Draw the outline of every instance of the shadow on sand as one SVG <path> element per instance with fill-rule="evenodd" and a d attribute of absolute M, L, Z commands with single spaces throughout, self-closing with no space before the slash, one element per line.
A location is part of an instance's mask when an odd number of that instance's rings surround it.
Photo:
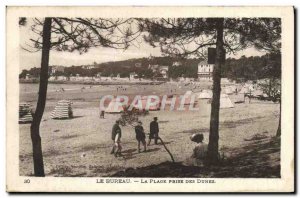
<path fill-rule="evenodd" d="M 208 133 L 209 132 L 209 128 L 198 128 L 200 129 L 196 129 L 186 130 L 178 133 L 187 133 L 193 135 L 191 134 L 198 133 Z"/>
<path fill-rule="evenodd" d="M 143 148 L 141 146 L 142 150 L 141 148 L 141 153 L 139 153 L 138 154 L 137 149 L 129 149 L 122 151 L 123 157 L 126 160 L 132 159 L 136 158 L 136 154 L 137 155 L 145 153 L 143 152 Z M 150 149 L 147 149 L 146 153 L 153 152 L 160 150 L 160 148 L 154 148 Z"/>
<path fill-rule="evenodd" d="M 73 116 L 71 119 L 81 118 L 85 116 Z"/>
<path fill-rule="evenodd" d="M 193 177 L 216 178 L 280 178 L 280 138 L 267 138 L 259 141 L 255 140 L 243 147 L 234 149 L 233 151 L 233 155 L 227 159 L 222 160 L 219 165 L 211 166 L 189 166 L 185 165 L 181 162 L 171 163 L 173 162 L 164 162 L 160 164 L 154 165 L 133 169 L 134 168 L 129 168 L 124 171 L 120 171 L 112 175 L 114 177 Z"/>

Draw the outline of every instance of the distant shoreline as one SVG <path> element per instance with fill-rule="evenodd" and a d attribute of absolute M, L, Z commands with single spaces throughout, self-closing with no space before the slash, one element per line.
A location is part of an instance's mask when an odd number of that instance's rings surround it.
<path fill-rule="evenodd" d="M 93 81 L 48 81 L 49 84 L 76 84 L 95 85 L 159 85 L 165 83 L 164 81 L 150 81 L 146 82 L 140 81 L 130 81 L 132 82 L 124 81 L 103 81 L 99 82 Z M 35 79 L 33 80 L 28 80 L 23 79 L 19 80 L 20 85 L 21 84 L 38 84 L 39 82 L 40 81 Z"/>

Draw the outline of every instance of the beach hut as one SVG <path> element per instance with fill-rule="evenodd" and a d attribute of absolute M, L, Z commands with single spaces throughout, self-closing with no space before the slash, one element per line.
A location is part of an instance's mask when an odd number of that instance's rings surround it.
<path fill-rule="evenodd" d="M 73 113 L 72 108 L 71 106 L 72 102 L 68 100 L 60 100 L 56 105 L 54 110 L 52 111 L 51 116 L 52 119 L 66 119 L 71 118 L 73 117 Z"/>
<path fill-rule="evenodd" d="M 106 113 L 120 113 L 124 112 L 124 108 L 122 103 L 120 102 L 124 102 L 119 99 L 113 99 L 109 104 L 107 108 L 105 110 Z"/>
<path fill-rule="evenodd" d="M 212 97 L 212 92 L 207 90 L 204 90 L 199 94 L 198 99 L 211 99 Z"/>
<path fill-rule="evenodd" d="M 20 103 L 19 106 L 19 123 L 29 123 L 33 121 L 32 113 L 32 109 L 30 104 L 28 103 Z"/>
<path fill-rule="evenodd" d="M 233 108 L 234 106 L 229 97 L 227 94 L 221 94 L 220 99 L 220 107 L 221 109 L 228 108 Z"/>

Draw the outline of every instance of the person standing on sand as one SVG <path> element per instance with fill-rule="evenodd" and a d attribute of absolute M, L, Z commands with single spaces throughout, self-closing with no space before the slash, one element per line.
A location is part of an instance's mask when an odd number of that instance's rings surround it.
<path fill-rule="evenodd" d="M 154 119 L 150 124 L 150 132 L 148 146 L 150 145 L 151 139 L 154 139 L 155 141 L 156 146 L 157 144 L 159 130 L 159 126 L 157 121 L 157 117 L 154 117 Z"/>
<path fill-rule="evenodd" d="M 101 106 L 100 107 L 99 109 L 100 113 L 99 115 L 100 119 L 104 119 L 105 113 L 105 108 Z"/>
<path fill-rule="evenodd" d="M 102 110 L 100 112 L 100 118 L 103 119 L 104 119 L 105 112 L 106 111 Z"/>
<path fill-rule="evenodd" d="M 136 126 L 135 127 L 136 139 L 138 142 L 138 151 L 140 154 L 140 145 L 141 141 L 144 147 L 144 151 L 145 153 L 147 149 L 146 148 L 146 142 L 145 138 L 146 138 L 144 131 L 144 129 L 142 125 L 142 122 L 140 121 L 138 121 L 138 125 Z"/>
<path fill-rule="evenodd" d="M 113 154 L 116 156 L 114 157 L 122 156 L 121 151 L 122 150 L 121 143 L 121 129 L 119 125 L 120 121 L 121 120 L 117 120 L 112 129 L 112 139 L 114 144 L 112 149 L 111 154 Z"/>

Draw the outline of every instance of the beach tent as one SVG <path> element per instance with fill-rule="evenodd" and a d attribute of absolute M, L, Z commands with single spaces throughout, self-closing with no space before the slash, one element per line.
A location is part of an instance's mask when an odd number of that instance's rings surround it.
<path fill-rule="evenodd" d="M 251 92 L 250 91 L 248 86 L 247 86 L 243 86 L 239 93 L 242 94 Z"/>
<path fill-rule="evenodd" d="M 255 90 L 252 92 L 251 91 L 251 95 L 256 96 L 263 96 L 264 94 L 262 90 L 257 89 Z"/>
<path fill-rule="evenodd" d="M 229 97 L 227 94 L 221 94 L 220 99 L 220 106 L 221 110 L 223 108 L 233 108 L 234 106 Z"/>
<path fill-rule="evenodd" d="M 186 91 L 187 92 L 183 95 L 192 95 L 194 93 L 190 90 Z"/>
<path fill-rule="evenodd" d="M 237 93 L 239 94 L 235 95 L 234 96 L 234 100 L 233 98 L 234 102 L 235 103 L 244 103 L 245 101 L 244 94 Z"/>
<path fill-rule="evenodd" d="M 184 105 L 190 105 L 191 103 L 191 95 L 185 95 L 184 100 Z"/>
<path fill-rule="evenodd" d="M 238 89 L 237 86 L 233 85 L 231 86 L 230 86 L 233 93 L 236 93 Z"/>
<path fill-rule="evenodd" d="M 202 92 L 200 91 L 201 92 L 196 92 L 195 94 L 197 97 L 198 99 L 199 97 Z"/>
<path fill-rule="evenodd" d="M 139 110 L 140 111 L 144 111 L 146 109 L 147 101 L 147 96 L 146 98 L 145 96 L 135 101 L 135 103 L 133 105 L 134 108 Z"/>
<path fill-rule="evenodd" d="M 28 103 L 20 103 L 19 106 L 19 123 L 29 123 L 33 121 L 32 113 L 32 109 L 30 104 Z"/>
<path fill-rule="evenodd" d="M 204 90 L 199 94 L 198 99 L 211 99 L 212 97 L 212 92 L 207 90 Z"/>
<path fill-rule="evenodd" d="M 60 100 L 56 105 L 54 110 L 52 111 L 51 116 L 52 119 L 66 119 L 71 118 L 73 117 L 73 113 L 72 108 L 71 106 L 72 102 L 68 100 Z"/>
<path fill-rule="evenodd" d="M 225 93 L 228 94 L 233 94 L 234 92 L 231 86 L 227 86 L 226 88 L 225 86 Z"/>
<path fill-rule="evenodd" d="M 232 86 L 226 86 L 223 88 L 222 89 L 222 93 L 225 94 L 230 95 L 236 93 L 237 89 L 238 88 L 234 85 L 230 85 Z"/>
<path fill-rule="evenodd" d="M 148 96 L 143 96 L 141 100 L 143 110 L 142 108 L 142 110 L 156 111 L 160 110 L 161 103 L 160 102 L 160 98 L 159 101 L 155 102 L 157 103 L 155 105 L 154 102 L 157 100 L 155 98 L 151 98 L 151 103 L 153 103 L 153 104 L 151 104 L 148 109 L 146 109 L 147 105 Z M 137 108 L 139 109 L 138 106 Z"/>
<path fill-rule="evenodd" d="M 115 99 L 113 99 L 109 104 L 107 108 L 105 110 L 106 113 L 119 113 L 124 112 L 124 108 L 121 102 L 122 102 L 122 101 Z"/>
<path fill-rule="evenodd" d="M 140 99 L 134 102 L 136 103 L 134 104 L 133 105 L 134 108 L 139 110 L 140 111 L 155 111 L 160 110 L 160 102 L 159 102 L 155 105 L 151 105 L 147 108 L 146 109 L 147 105 L 147 101 L 148 101 L 147 97 L 144 97 Z M 151 99 L 152 102 L 154 102 L 154 99 Z"/>
<path fill-rule="evenodd" d="M 254 85 L 250 83 L 247 83 L 243 86 L 246 87 L 247 87 L 248 91 L 248 93 L 252 92 L 256 89 L 254 89 Z"/>
<path fill-rule="evenodd" d="M 194 93 L 190 90 L 186 92 L 183 97 L 184 97 L 184 105 L 190 105 L 192 101 L 192 103 L 197 103 L 196 98 L 197 100 L 197 93 Z"/>
<path fill-rule="evenodd" d="M 255 90 L 254 85 L 250 84 L 252 85 L 249 85 L 249 91 L 253 92 Z"/>

